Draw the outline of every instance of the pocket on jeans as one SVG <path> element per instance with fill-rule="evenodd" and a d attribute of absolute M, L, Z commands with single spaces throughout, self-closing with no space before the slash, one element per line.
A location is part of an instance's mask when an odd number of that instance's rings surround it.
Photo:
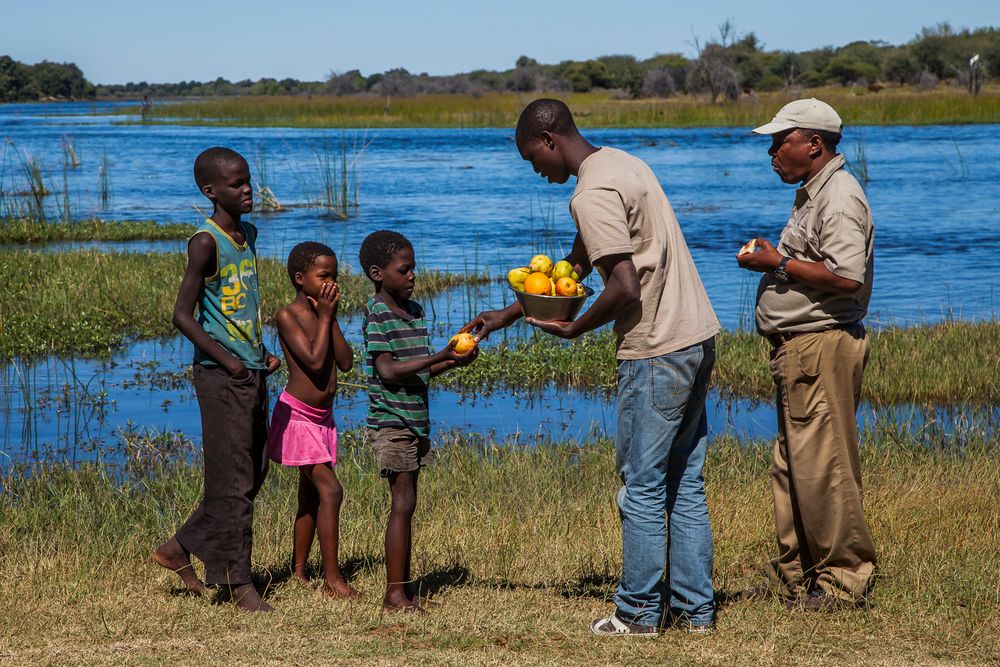
<path fill-rule="evenodd" d="M 682 417 L 691 397 L 695 384 L 703 353 L 701 346 L 694 346 L 690 348 L 651 359 L 649 365 L 650 378 L 649 391 L 650 406 L 665 418 L 671 420 Z"/>

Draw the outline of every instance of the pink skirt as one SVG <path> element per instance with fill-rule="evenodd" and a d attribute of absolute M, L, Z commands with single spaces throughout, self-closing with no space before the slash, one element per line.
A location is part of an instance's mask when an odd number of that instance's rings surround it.
<path fill-rule="evenodd" d="M 321 409 L 310 406 L 283 390 L 274 407 L 268 437 L 268 454 L 271 460 L 287 466 L 298 466 L 325 463 L 336 464 L 337 431 L 333 421 L 332 408 Z"/>

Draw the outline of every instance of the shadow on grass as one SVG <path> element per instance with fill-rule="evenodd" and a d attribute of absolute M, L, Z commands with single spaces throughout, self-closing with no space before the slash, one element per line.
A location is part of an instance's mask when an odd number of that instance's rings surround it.
<path fill-rule="evenodd" d="M 619 578 L 605 573 L 593 573 L 582 576 L 575 580 L 567 582 L 559 586 L 559 594 L 565 598 L 592 598 L 604 601 L 611 601 L 615 588 L 619 582 Z"/>
<path fill-rule="evenodd" d="M 252 575 L 253 582 L 264 598 L 270 597 L 276 589 L 294 578 L 293 568 L 289 562 L 277 569 L 260 568 L 255 569 Z M 352 557 L 340 563 L 341 572 L 345 579 L 349 583 L 353 582 L 361 572 L 373 570 L 384 563 L 384 557 L 365 555 L 358 557 Z M 320 582 L 323 577 L 323 571 L 320 561 L 311 558 L 306 569 L 306 578 L 311 582 Z"/>
<path fill-rule="evenodd" d="M 433 570 L 415 580 L 414 587 L 419 597 L 427 597 L 432 596 L 445 589 L 465 585 L 470 579 L 469 569 L 457 562 L 449 566 Z"/>

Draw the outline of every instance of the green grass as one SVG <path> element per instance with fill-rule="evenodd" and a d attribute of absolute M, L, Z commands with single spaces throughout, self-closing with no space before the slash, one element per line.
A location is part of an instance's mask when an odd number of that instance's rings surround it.
<path fill-rule="evenodd" d="M 0 359 L 29 358 L 49 354 L 101 355 L 111 353 L 127 340 L 175 335 L 170 317 L 186 258 L 180 254 L 127 254 L 80 251 L 58 253 L 0 250 Z M 870 333 L 872 350 L 864 385 L 864 398 L 877 406 L 900 403 L 1000 405 L 1000 321 L 956 322 L 887 329 Z M 614 340 L 610 331 L 580 337 L 570 345 L 545 334 L 485 348 L 473 365 L 439 379 L 440 386 L 481 392 L 544 388 L 551 385 L 598 392 L 609 391 L 615 386 Z M 774 389 L 767 362 L 771 344 L 752 332 L 724 332 L 719 335 L 713 384 L 723 395 L 763 400 L 772 398 Z M 283 263 L 261 258 L 262 311 L 267 322 L 294 296 Z M 484 283 L 482 275 L 423 273 L 416 283 L 425 297 L 457 286 Z M 361 310 L 372 288 L 364 277 L 345 272 L 341 278 L 343 312 Z M 355 373 L 344 378 L 347 382 L 362 383 L 359 364 Z"/>
<path fill-rule="evenodd" d="M 877 332 L 870 332 L 871 354 L 864 380 L 863 398 L 879 406 L 907 402 L 943 404 L 1000 405 L 1000 321 L 974 322 L 951 322 L 902 328 L 891 327 Z M 568 345 L 553 337 L 539 334 L 531 338 L 484 349 L 475 363 L 456 373 L 442 376 L 441 380 L 449 386 L 501 390 L 520 388 L 543 388 L 548 384 L 591 391 L 612 391 L 616 383 L 613 335 L 609 332 L 585 335 Z M 762 400 L 773 399 L 774 387 L 767 361 L 771 350 L 771 344 L 755 333 L 723 331 L 717 338 L 717 358 L 711 384 L 724 395 Z"/>
<path fill-rule="evenodd" d="M 143 240 L 175 240 L 188 238 L 196 229 L 193 225 L 175 223 L 161 224 L 154 221 L 116 221 L 97 219 L 98 218 L 75 221 L 53 220 L 43 220 L 16 217 L 18 218 L 0 218 L 0 244 L 31 244 L 58 241 L 120 241 Z"/>
<path fill-rule="evenodd" d="M 108 253 L 84 250 L 56 253 L 0 250 L 0 359 L 30 358 L 48 354 L 104 355 L 114 351 L 128 339 L 171 336 L 176 333 L 171 321 L 176 294 L 186 263 L 184 254 L 144 254 Z M 284 263 L 263 258 L 259 260 L 262 310 L 266 322 L 272 322 L 274 314 L 294 297 Z M 344 271 L 340 279 L 343 312 L 355 311 L 363 307 L 371 291 L 371 284 L 365 277 Z M 470 282 L 484 282 L 485 277 L 427 272 L 419 275 L 417 284 L 421 294 L 427 295 Z"/>
<path fill-rule="evenodd" d="M 337 472 L 344 485 L 341 559 L 355 586 L 368 594 L 362 602 L 333 601 L 287 578 L 295 501 L 295 471 L 274 467 L 256 503 L 254 543 L 255 576 L 277 611 L 271 616 L 247 615 L 180 592 L 176 577 L 151 564 L 149 551 L 179 526 L 201 497 L 201 471 L 160 453 L 177 447 L 178 440 L 133 437 L 126 455 L 134 474 L 122 482 L 108 465 L 86 465 L 76 470 L 56 465 L 6 477 L 0 501 L 0 594 L 6 605 L 0 620 L 0 655 L 13 664 L 265 664 L 485 664 L 830 665 L 995 664 L 999 661 L 1000 605 L 996 552 L 1000 534 L 1000 442 L 974 437 L 961 448 L 947 439 L 923 448 L 902 432 L 867 434 L 862 454 L 868 520 L 878 552 L 879 570 L 869 609 L 818 615 L 787 611 L 777 602 L 733 602 L 732 594 L 756 581 L 756 572 L 775 552 L 768 474 L 769 444 L 715 440 L 704 468 L 716 549 L 714 581 L 722 603 L 715 635 L 693 638 L 672 630 L 654 642 L 595 638 L 588 622 L 607 613 L 621 565 L 619 522 L 613 498 L 617 487 L 610 443 L 501 447 L 448 434 L 439 439 L 436 462 L 422 474 L 414 538 L 414 572 L 419 587 L 440 603 L 424 617 L 383 613 L 377 604 L 384 581 L 382 538 L 389 497 L 367 450 L 345 432 Z"/>
<path fill-rule="evenodd" d="M 697 96 L 681 96 L 664 100 L 618 100 L 603 92 L 584 93 L 498 93 L 475 96 L 448 94 L 393 98 L 387 110 L 385 97 L 366 96 L 256 97 L 217 98 L 159 105 L 152 110 L 153 121 L 201 125 L 365 128 L 374 127 L 513 127 L 522 108 L 534 98 L 546 95 L 558 97 L 571 105 L 580 127 L 750 127 L 767 122 L 780 107 L 792 98 L 788 92 L 763 93 L 713 105 Z M 953 87 L 923 93 L 906 86 L 873 93 L 845 88 L 825 88 L 801 90 L 801 95 L 819 97 L 835 106 L 847 126 L 994 123 L 1000 122 L 1000 89 L 992 87 L 975 97 Z M 134 113 L 126 108 L 121 113 Z"/>

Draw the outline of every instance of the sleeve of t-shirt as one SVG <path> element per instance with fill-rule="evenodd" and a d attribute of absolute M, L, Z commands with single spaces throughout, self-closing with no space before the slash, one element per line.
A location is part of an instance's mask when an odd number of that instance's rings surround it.
<path fill-rule="evenodd" d="M 375 304 L 374 308 L 367 313 L 366 320 L 367 342 L 367 350 L 369 354 L 392 351 L 386 330 L 383 324 L 384 316 L 388 309 L 384 304 Z"/>
<path fill-rule="evenodd" d="M 587 250 L 589 260 L 592 264 L 601 257 L 618 254 L 632 254 L 634 250 L 631 241 L 625 209 L 620 196 L 616 191 L 605 189 L 589 189 L 581 192 L 572 199 L 570 205 L 571 214 L 576 222 L 580 236 Z"/>
<path fill-rule="evenodd" d="M 824 218 L 819 237 L 819 247 L 825 266 L 834 274 L 842 278 L 864 283 L 866 278 L 868 227 L 864 213 L 857 214 L 840 210 Z"/>

